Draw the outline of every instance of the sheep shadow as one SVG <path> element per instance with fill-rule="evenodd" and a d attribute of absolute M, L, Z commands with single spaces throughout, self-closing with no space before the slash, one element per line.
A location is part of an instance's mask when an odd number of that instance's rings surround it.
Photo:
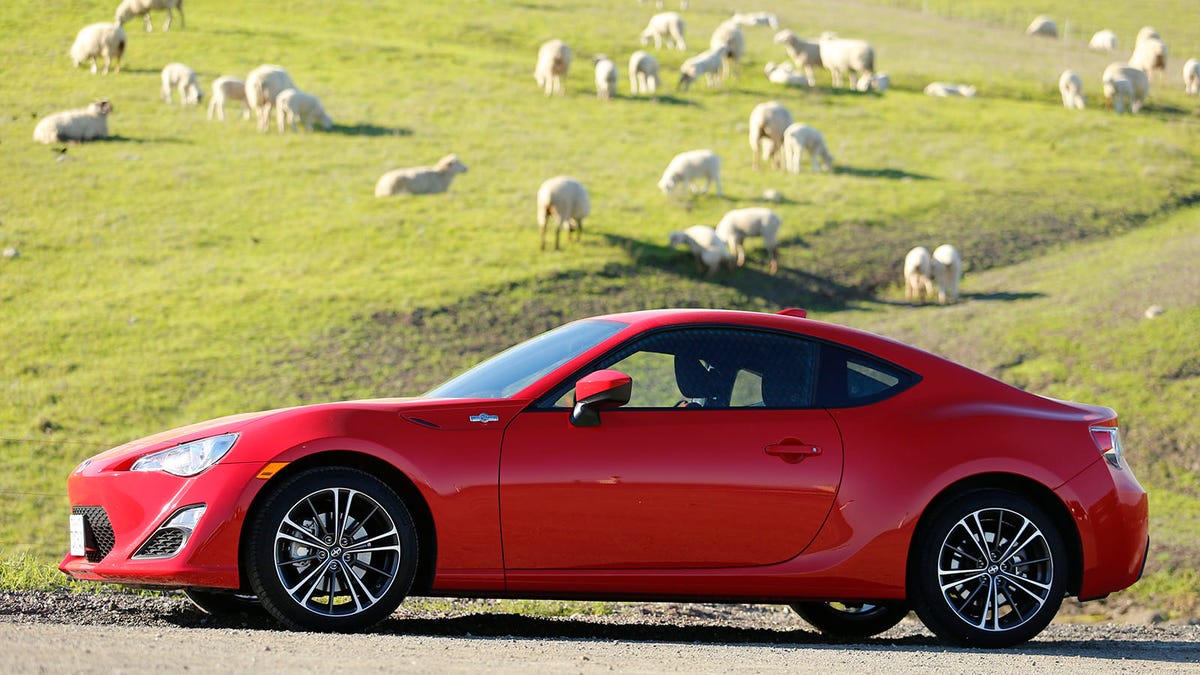
<path fill-rule="evenodd" d="M 1046 294 L 1041 292 L 1010 292 L 998 291 L 987 293 L 965 293 L 960 295 L 960 299 L 968 299 L 976 301 L 1001 302 L 1013 302 L 1036 299 L 1046 297 Z"/>
<path fill-rule="evenodd" d="M 846 165 L 835 165 L 833 173 L 837 174 L 868 178 L 909 181 L 914 180 L 936 180 L 936 178 L 927 175 L 889 168 L 877 169 L 863 168 Z"/>
<path fill-rule="evenodd" d="M 648 103 L 664 105 L 700 107 L 698 102 L 680 97 L 673 94 L 665 94 L 657 93 L 652 95 L 642 95 L 620 94 L 614 95 L 614 100 L 642 103 Z"/>
<path fill-rule="evenodd" d="M 387 127 L 366 123 L 360 123 L 352 125 L 335 124 L 326 132 L 352 136 L 374 137 L 393 136 L 399 136 L 404 137 L 413 135 L 413 130 L 401 127 Z"/>

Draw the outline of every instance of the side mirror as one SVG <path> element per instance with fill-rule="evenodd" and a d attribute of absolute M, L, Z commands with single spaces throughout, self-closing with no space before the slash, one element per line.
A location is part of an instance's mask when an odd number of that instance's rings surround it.
<path fill-rule="evenodd" d="M 576 383 L 575 392 L 575 402 L 569 421 L 575 426 L 596 426 L 600 424 L 599 410 L 615 408 L 624 405 L 630 400 L 632 388 L 632 377 L 615 370 L 599 370 L 585 376 Z"/>

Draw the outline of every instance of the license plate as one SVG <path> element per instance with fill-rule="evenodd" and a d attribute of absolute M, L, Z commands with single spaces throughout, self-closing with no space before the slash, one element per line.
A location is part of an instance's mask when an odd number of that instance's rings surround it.
<path fill-rule="evenodd" d="M 86 555 L 85 530 L 84 515 L 70 515 L 70 554 L 73 556 L 82 556 Z"/>

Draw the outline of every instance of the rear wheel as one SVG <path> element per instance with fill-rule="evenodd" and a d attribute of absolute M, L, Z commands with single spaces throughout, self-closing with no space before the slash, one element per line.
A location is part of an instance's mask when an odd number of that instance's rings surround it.
<path fill-rule="evenodd" d="M 916 542 L 918 548 L 911 583 L 916 600 L 915 611 L 930 630 L 943 639 L 960 644 L 988 647 L 1007 647 L 1023 642 L 1040 633 L 1057 613 L 1065 593 L 1068 564 L 1064 541 L 1054 522 L 1040 506 L 1021 495 L 1003 490 L 983 490 L 965 494 L 945 505 Z"/>
<path fill-rule="evenodd" d="M 304 630 L 352 631 L 366 628 L 388 617 L 405 597 L 415 577 L 418 549 L 416 530 L 408 508 L 390 487 L 367 473 L 350 468 L 328 467 L 307 470 L 284 481 L 269 495 L 251 522 L 246 557 L 249 582 L 264 608 L 289 628 Z"/>
<path fill-rule="evenodd" d="M 805 602 L 790 605 L 799 616 L 825 634 L 834 637 L 856 639 L 870 637 L 886 631 L 901 621 L 909 612 L 907 605 L 902 602 L 867 603 L 857 602 Z"/>

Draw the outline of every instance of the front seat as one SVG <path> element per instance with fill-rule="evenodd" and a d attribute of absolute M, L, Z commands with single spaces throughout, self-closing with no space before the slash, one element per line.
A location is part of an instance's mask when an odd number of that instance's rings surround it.
<path fill-rule="evenodd" d="M 719 391 L 719 377 L 715 367 L 692 355 L 679 354 L 674 356 L 674 367 L 677 386 L 686 400 L 679 405 L 683 407 L 700 406 L 707 407 L 724 407 L 728 404 L 722 401 Z"/>

